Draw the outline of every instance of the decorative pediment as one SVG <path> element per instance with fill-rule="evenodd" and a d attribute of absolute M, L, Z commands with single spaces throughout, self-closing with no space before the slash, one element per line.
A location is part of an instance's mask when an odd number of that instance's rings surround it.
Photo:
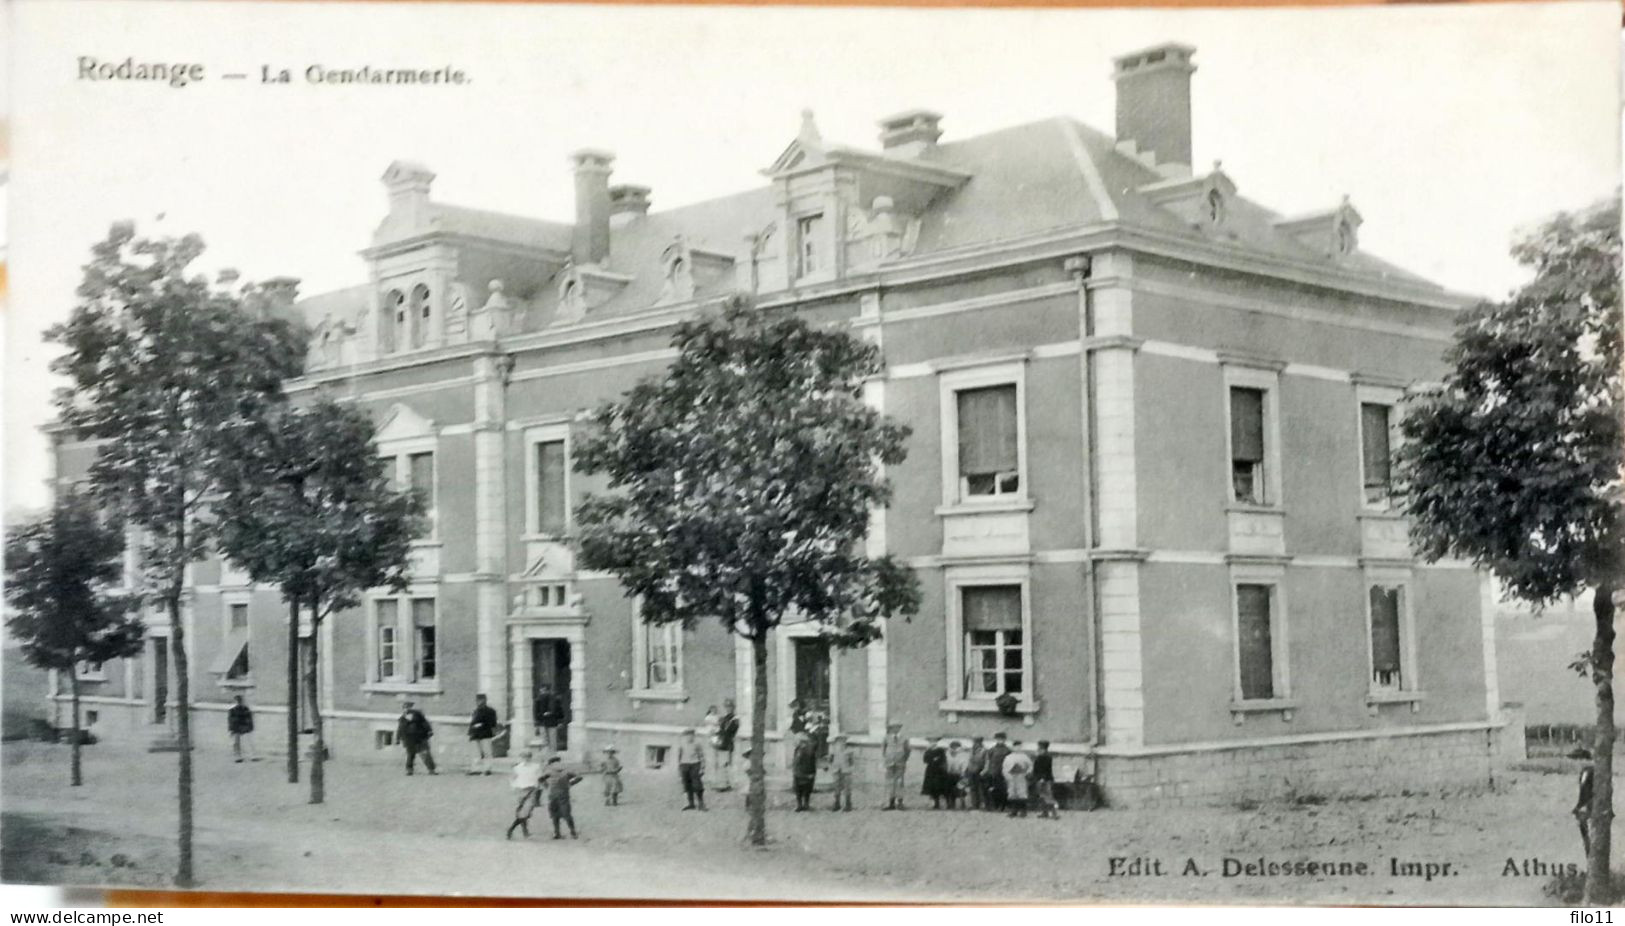
<path fill-rule="evenodd" d="M 1212 170 L 1204 175 L 1166 179 L 1141 186 L 1136 190 L 1154 204 L 1175 213 L 1195 227 L 1210 230 L 1218 230 L 1224 226 L 1237 189 L 1236 185 L 1223 171 L 1219 162 L 1215 162 Z"/>
<path fill-rule="evenodd" d="M 796 139 L 761 173 L 770 177 L 791 171 L 809 168 L 822 164 L 826 159 L 824 145 L 811 110 L 803 110 L 801 126 Z"/>
<path fill-rule="evenodd" d="M 1339 205 L 1332 209 L 1276 220 L 1274 225 L 1320 255 L 1336 260 L 1354 254 L 1358 247 L 1358 230 L 1363 220 L 1346 195 Z"/>
<path fill-rule="evenodd" d="M 378 431 L 375 439 L 378 444 L 383 445 L 388 443 L 434 437 L 436 433 L 435 422 L 419 414 L 405 404 L 397 403 L 391 409 Z"/>

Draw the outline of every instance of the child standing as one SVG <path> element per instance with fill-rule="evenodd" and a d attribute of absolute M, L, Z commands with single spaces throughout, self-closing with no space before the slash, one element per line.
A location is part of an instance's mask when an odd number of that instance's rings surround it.
<path fill-rule="evenodd" d="M 810 803 L 815 784 L 817 765 L 817 747 L 812 737 L 805 732 L 797 733 L 792 762 L 793 783 L 796 801 L 795 812 L 806 812 L 812 809 Z"/>
<path fill-rule="evenodd" d="M 1026 817 L 1028 812 L 1029 782 L 1033 766 L 1032 760 L 1021 748 L 1021 744 L 1018 740 L 1003 762 L 1003 774 L 1006 790 L 1006 803 L 1008 807 L 1008 817 Z"/>
<path fill-rule="evenodd" d="M 1039 818 L 1059 819 L 1057 803 L 1054 794 L 1054 756 L 1049 752 L 1050 742 L 1042 739 L 1038 744 L 1038 752 L 1033 761 L 1032 778 L 1033 790 L 1037 801 Z"/>
<path fill-rule="evenodd" d="M 534 761 L 533 754 L 527 750 L 520 754 L 520 760 L 512 769 L 511 788 L 520 795 L 514 813 L 514 819 L 507 830 L 505 838 L 510 839 L 515 828 L 522 829 L 525 838 L 529 838 L 528 822 L 540 799 L 540 779 L 543 771 L 541 765 Z"/>
<path fill-rule="evenodd" d="M 856 755 L 848 745 L 847 738 L 844 734 L 837 734 L 831 741 L 831 751 L 829 765 L 833 776 L 834 788 L 834 797 L 833 810 L 847 812 L 852 811 L 852 782 L 856 761 Z"/>
<path fill-rule="evenodd" d="M 579 838 L 573 818 L 570 799 L 570 788 L 581 781 L 581 777 L 568 772 L 563 766 L 559 756 L 555 755 L 549 758 L 542 784 L 547 790 L 549 815 L 554 831 L 554 839 L 563 839 L 560 829 L 561 821 L 567 824 L 572 839 Z"/>
<path fill-rule="evenodd" d="M 612 744 L 604 747 L 605 758 L 602 765 L 604 802 L 606 806 L 613 806 L 618 805 L 618 799 L 623 789 L 621 777 L 622 765 L 617 755 L 617 748 Z"/>

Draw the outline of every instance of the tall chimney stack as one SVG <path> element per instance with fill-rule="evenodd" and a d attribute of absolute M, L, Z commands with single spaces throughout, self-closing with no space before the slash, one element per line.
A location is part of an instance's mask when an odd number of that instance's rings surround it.
<path fill-rule="evenodd" d="M 610 198 L 608 180 L 612 171 L 614 155 L 603 150 L 583 149 L 571 154 L 575 183 L 575 224 L 572 237 L 572 257 L 575 263 L 600 265 L 608 258 L 610 245 Z"/>
<path fill-rule="evenodd" d="M 1176 43 L 1166 43 L 1114 58 L 1114 80 L 1116 84 L 1116 133 L 1118 142 L 1133 142 L 1141 153 L 1151 152 L 1159 164 L 1176 163 L 1188 167 L 1192 164 L 1190 76 L 1196 68 L 1191 59 L 1195 51 L 1193 47 Z"/>

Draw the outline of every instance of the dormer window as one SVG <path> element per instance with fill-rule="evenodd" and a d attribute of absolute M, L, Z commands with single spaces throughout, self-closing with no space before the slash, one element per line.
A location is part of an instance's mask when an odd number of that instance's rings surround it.
<path fill-rule="evenodd" d="M 1206 199 L 1204 217 L 1209 227 L 1217 227 L 1224 222 L 1226 210 L 1226 204 L 1222 192 L 1217 189 L 1213 189 L 1208 192 Z"/>
<path fill-rule="evenodd" d="M 820 213 L 801 217 L 797 224 L 798 276 L 803 277 L 816 273 L 823 269 L 826 261 L 822 240 L 824 216 Z"/>

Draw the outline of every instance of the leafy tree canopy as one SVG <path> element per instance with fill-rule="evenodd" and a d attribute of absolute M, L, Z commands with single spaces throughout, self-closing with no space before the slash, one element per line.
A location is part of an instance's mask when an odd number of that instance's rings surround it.
<path fill-rule="evenodd" d="M 1414 396 L 1403 419 L 1398 461 L 1415 547 L 1425 558 L 1459 557 L 1495 573 L 1514 597 L 1541 604 L 1621 577 L 1621 396 L 1620 207 L 1617 199 L 1579 213 L 1560 215 L 1514 245 L 1513 254 L 1534 276 L 1504 302 L 1480 304 L 1459 319 L 1455 341 L 1445 357 L 1452 369 L 1439 388 Z"/>
<path fill-rule="evenodd" d="M 63 495 L 51 511 L 36 520 L 11 527 L 5 546 L 6 596 L 13 609 L 6 622 L 9 632 L 21 642 L 22 653 L 30 664 L 43 669 L 66 671 L 81 662 L 98 663 L 135 654 L 140 650 L 145 629 L 136 612 L 137 598 L 117 591 L 122 572 L 123 534 L 117 523 L 104 523 L 91 500 L 79 495 Z"/>
<path fill-rule="evenodd" d="M 94 248 L 78 291 L 78 304 L 69 319 L 46 333 L 67 350 L 52 366 L 71 384 L 56 395 L 62 423 L 81 437 L 104 440 L 90 474 L 97 492 L 117 503 L 128 518 L 143 528 L 147 547 L 142 560 L 148 579 L 161 587 L 178 589 L 185 564 L 208 554 L 215 533 L 204 503 L 215 491 L 206 476 L 209 463 L 219 452 L 217 437 L 223 425 L 258 415 L 281 400 L 281 381 L 300 372 L 305 334 L 302 325 L 272 313 L 262 290 L 251 285 L 233 290 L 188 269 L 205 250 L 200 237 L 138 239 L 132 223 L 117 223 Z"/>
<path fill-rule="evenodd" d="M 607 476 L 612 494 L 588 498 L 577 510 L 581 556 L 588 568 L 612 571 L 642 601 L 643 619 L 654 624 L 720 618 L 729 631 L 757 638 L 790 612 L 825 624 L 828 639 L 839 645 L 860 645 L 880 637 L 880 619 L 917 610 L 919 593 L 912 574 L 891 557 L 869 558 L 862 549 L 872 507 L 886 505 L 891 493 L 877 466 L 902 462 L 909 431 L 863 403 L 863 383 L 883 368 L 877 349 L 842 332 L 817 330 L 792 315 L 768 315 L 735 303 L 719 314 L 688 321 L 673 334 L 678 356 L 662 379 L 643 382 L 593 415 L 596 428 L 576 449 L 577 470 Z"/>
<path fill-rule="evenodd" d="M 374 444 L 375 426 L 366 412 L 323 399 L 305 408 L 289 408 L 269 417 L 235 420 L 222 430 L 222 440 L 230 450 L 217 460 L 222 495 L 215 509 L 222 551 L 258 581 L 278 583 L 286 601 L 319 607 L 319 615 L 356 606 L 364 589 L 383 586 L 404 590 L 412 540 L 425 532 L 424 500 L 409 491 L 398 491 Z"/>

